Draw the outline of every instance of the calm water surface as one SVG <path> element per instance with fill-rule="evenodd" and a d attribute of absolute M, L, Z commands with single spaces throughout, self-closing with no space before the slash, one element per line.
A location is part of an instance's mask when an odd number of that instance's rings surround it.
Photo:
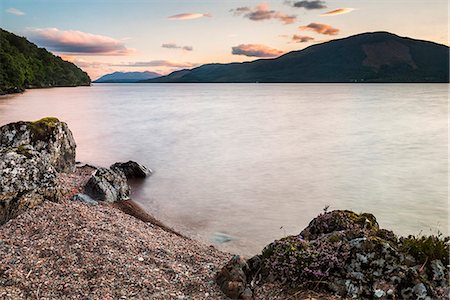
<path fill-rule="evenodd" d="M 298 232 L 327 205 L 332 209 L 346 209 L 375 213 L 382 227 L 391 228 L 399 234 L 435 233 L 439 230 L 448 234 L 448 189 L 447 185 L 448 143 L 448 85 L 356 85 L 334 84 L 149 84 L 105 85 L 88 87 L 31 90 L 21 95 L 0 98 L 0 125 L 19 120 L 34 120 L 47 116 L 55 116 L 68 123 L 77 141 L 77 160 L 107 166 L 115 162 L 132 159 L 151 167 L 156 173 L 134 189 L 133 197 L 159 219 L 192 237 L 213 243 L 220 234 L 230 235 L 234 240 L 218 245 L 222 249 L 243 254 L 254 254 L 274 239 Z"/>

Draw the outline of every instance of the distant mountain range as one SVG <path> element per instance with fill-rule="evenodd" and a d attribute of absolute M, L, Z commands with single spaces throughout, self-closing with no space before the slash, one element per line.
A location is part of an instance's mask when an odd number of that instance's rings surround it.
<path fill-rule="evenodd" d="M 144 71 L 146 72 L 116 72 L 109 74 L 107 74 L 101 77 L 94 81 L 94 83 L 133 83 L 138 82 L 144 80 L 156 78 L 161 76 L 162 75 L 154 72 Z"/>
<path fill-rule="evenodd" d="M 0 95 L 5 94 L 21 92 L 25 89 L 31 88 L 90 85 L 91 81 L 87 73 L 82 70 L 72 63 L 64 60 L 54 55 L 43 48 L 40 48 L 23 37 L 18 36 L 0 28 Z"/>
<path fill-rule="evenodd" d="M 386 32 L 374 32 L 361 34 L 320 44 L 314 45 L 299 51 L 293 51 L 273 59 L 261 59 L 250 62 L 222 64 L 207 64 L 188 70 L 176 71 L 166 76 L 140 81 L 155 83 L 196 83 L 210 83 L 269 82 L 341 82 L 345 83 L 352 82 L 449 82 L 449 47 L 431 42 L 402 37 Z"/>

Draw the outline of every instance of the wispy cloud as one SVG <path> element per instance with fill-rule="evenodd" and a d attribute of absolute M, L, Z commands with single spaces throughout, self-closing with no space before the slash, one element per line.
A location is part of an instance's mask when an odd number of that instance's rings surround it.
<path fill-rule="evenodd" d="M 121 67 L 161 67 L 180 68 L 187 68 L 196 66 L 197 64 L 187 62 L 181 63 L 183 62 L 177 62 L 166 60 L 153 60 L 151 61 L 136 62 L 132 62 L 117 64 L 112 65 L 112 66 Z"/>
<path fill-rule="evenodd" d="M 212 15 L 208 13 L 182 13 L 180 14 L 179 14 L 171 16 L 168 17 L 169 20 L 188 20 L 200 18 L 205 17 L 212 17 Z"/>
<path fill-rule="evenodd" d="M 16 15 L 17 16 L 21 16 L 25 15 L 25 12 L 22 11 L 16 8 L 11 7 L 11 8 L 6 9 L 6 12 L 10 14 Z"/>
<path fill-rule="evenodd" d="M 180 46 L 174 43 L 166 43 L 162 44 L 163 49 L 164 48 L 171 49 L 181 49 L 187 51 L 193 51 L 193 47 L 191 46 Z"/>
<path fill-rule="evenodd" d="M 309 36 L 295 35 L 293 35 L 292 38 L 292 40 L 298 43 L 305 43 L 309 42 L 314 41 L 314 38 Z"/>
<path fill-rule="evenodd" d="M 268 4 L 262 3 L 253 8 L 247 7 L 240 7 L 235 9 L 229 10 L 236 16 L 242 16 L 251 20 L 256 21 L 260 21 L 274 19 L 278 20 L 285 24 L 293 24 L 296 20 L 296 15 L 289 15 L 275 10 L 271 10 Z"/>
<path fill-rule="evenodd" d="M 28 30 L 28 37 L 39 45 L 48 48 L 49 50 L 61 53 L 69 53 L 83 55 L 100 55 L 121 56 L 130 55 L 136 51 L 133 49 L 127 48 L 123 42 L 119 40 L 110 37 L 72 30 L 66 31 L 55 28 L 45 28 L 41 29 L 37 28 Z"/>
<path fill-rule="evenodd" d="M 275 57 L 280 55 L 284 52 L 264 45 L 258 44 L 242 44 L 231 48 L 233 49 L 232 50 L 232 54 L 235 55 L 243 55 L 251 57 Z"/>
<path fill-rule="evenodd" d="M 340 30 L 331 26 L 326 24 L 316 23 L 311 23 L 306 26 L 300 26 L 299 28 L 300 30 L 304 30 L 313 31 L 320 34 L 329 35 L 337 35 L 340 31 Z"/>
<path fill-rule="evenodd" d="M 320 15 L 322 16 L 331 16 L 345 14 L 349 13 L 355 10 L 354 8 L 339 8 L 325 13 L 323 14 Z"/>
<path fill-rule="evenodd" d="M 310 0 L 312 1 L 306 0 L 302 0 L 304 1 L 286 1 L 285 3 L 297 8 L 303 8 L 309 10 L 319 9 L 323 9 L 327 7 L 325 1 L 317 0 Z"/>

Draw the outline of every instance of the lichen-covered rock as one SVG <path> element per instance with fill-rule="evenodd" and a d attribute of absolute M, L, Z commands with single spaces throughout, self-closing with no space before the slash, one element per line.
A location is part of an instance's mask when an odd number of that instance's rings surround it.
<path fill-rule="evenodd" d="M 246 275 L 249 271 L 247 264 L 244 259 L 239 256 L 234 256 L 221 270 L 216 276 L 216 281 L 222 290 L 229 298 L 234 299 L 252 299 L 252 292 L 247 283 L 247 277 Z"/>
<path fill-rule="evenodd" d="M 324 234 L 341 231 L 354 232 L 357 234 L 362 231 L 373 230 L 377 231 L 379 227 L 375 217 L 371 214 L 365 213 L 361 214 L 357 214 L 351 211 L 345 210 L 338 210 L 331 213 L 326 213 L 319 216 L 312 220 L 309 224 L 300 234 L 304 239 L 313 240 Z"/>
<path fill-rule="evenodd" d="M 18 152 L 27 156 L 30 151 L 34 150 L 40 153 L 41 159 L 45 160 L 59 172 L 72 172 L 75 167 L 75 154 L 76 144 L 72 134 L 66 123 L 60 121 L 56 118 L 46 118 L 33 122 L 21 122 L 11 123 L 0 127 L 0 148 L 16 148 Z"/>
<path fill-rule="evenodd" d="M 69 172 L 73 170 L 75 165 L 75 143 L 72 135 L 66 124 L 54 118 L 46 118 L 35 122 L 21 122 L 13 123 L 0 127 L 0 224 L 4 223 L 26 209 L 37 205 L 46 200 L 57 202 L 61 200 L 61 186 L 58 180 L 58 172 Z"/>
<path fill-rule="evenodd" d="M 85 194 L 98 201 L 117 202 L 115 201 L 125 200 L 129 199 L 130 189 L 125 176 L 122 171 L 118 170 L 114 171 L 106 168 L 98 168 L 91 177 L 85 186 Z"/>
<path fill-rule="evenodd" d="M 448 264 L 449 238 L 430 237 L 416 238 L 411 237 L 398 239 L 391 231 L 380 229 L 374 216 L 370 214 L 357 214 L 350 211 L 335 211 L 317 216 L 299 235 L 289 236 L 274 242 L 265 247 L 261 254 L 249 259 L 242 272 L 246 274 L 247 283 L 251 286 L 274 282 L 281 283 L 288 290 L 311 288 L 327 290 L 344 297 L 370 299 L 440 299 L 449 295 L 449 277 L 443 266 Z M 234 263 L 235 269 L 240 265 Z"/>
<path fill-rule="evenodd" d="M 111 165 L 110 169 L 114 170 L 118 170 L 122 171 L 125 175 L 127 179 L 138 178 L 144 178 L 152 175 L 152 170 L 151 170 L 144 166 L 134 161 L 129 161 L 124 163 L 118 162 L 112 165 Z"/>

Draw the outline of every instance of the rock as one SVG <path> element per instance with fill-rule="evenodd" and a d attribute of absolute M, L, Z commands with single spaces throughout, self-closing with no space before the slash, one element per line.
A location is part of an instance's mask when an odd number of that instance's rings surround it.
<path fill-rule="evenodd" d="M 113 202 L 129 199 L 130 189 L 125 176 L 122 171 L 118 170 L 114 171 L 106 168 L 98 168 L 91 177 L 88 181 L 84 188 L 85 190 L 85 194 L 98 201 L 102 201 Z"/>
<path fill-rule="evenodd" d="M 427 290 L 426 286 L 422 283 L 419 283 L 413 287 L 413 290 L 416 296 L 416 300 L 417 299 L 425 300 L 427 297 Z"/>
<path fill-rule="evenodd" d="M 357 214 L 353 212 L 345 210 L 337 210 L 323 214 L 312 220 L 309 224 L 300 234 L 305 240 L 313 240 L 324 234 L 346 230 L 358 233 L 365 230 L 378 230 L 379 226 L 375 217 L 371 214 L 366 213 L 362 214 Z"/>
<path fill-rule="evenodd" d="M 46 118 L 33 122 L 18 122 L 5 125 L 0 128 L 0 148 L 16 148 L 18 152 L 28 157 L 33 150 L 39 152 L 42 160 L 47 160 L 48 164 L 52 165 L 57 172 L 73 172 L 75 167 L 75 154 L 76 144 L 72 134 L 66 123 L 62 122 L 55 118 Z"/>
<path fill-rule="evenodd" d="M 247 300 L 252 300 L 253 298 L 253 294 L 252 290 L 248 287 L 242 292 L 241 297 L 242 299 Z"/>
<path fill-rule="evenodd" d="M 21 122 L 13 123 L 0 127 L 0 224 L 4 223 L 24 210 L 35 206 L 46 200 L 57 202 L 61 200 L 62 194 L 62 188 L 58 180 L 58 172 L 70 172 L 74 170 L 75 164 L 75 143 L 72 135 L 66 124 L 55 118 L 47 118 L 34 122 Z"/>
<path fill-rule="evenodd" d="M 226 243 L 231 241 L 236 240 L 236 238 L 232 236 L 225 233 L 219 232 L 215 232 L 217 233 L 214 233 L 211 239 L 216 243 L 221 244 Z"/>
<path fill-rule="evenodd" d="M 380 228 L 374 216 L 370 214 L 359 214 L 349 211 L 334 211 L 317 216 L 299 235 L 289 236 L 272 242 L 263 249 L 262 253 L 251 258 L 245 263 L 234 258 L 222 269 L 217 278 L 222 290 L 228 295 L 243 297 L 244 290 L 249 286 L 257 290 L 260 285 L 275 283 L 282 286 L 286 291 L 312 288 L 325 290 L 343 297 L 363 299 L 439 299 L 449 294 L 449 278 L 444 266 L 448 264 L 449 237 L 441 239 L 434 237 L 416 239 L 412 237 L 398 239 L 393 232 Z M 429 257 L 441 259 L 429 262 Z M 230 291 L 230 286 L 235 289 Z"/>
<path fill-rule="evenodd" d="M 111 165 L 110 169 L 114 170 L 118 170 L 122 171 L 125 175 L 127 179 L 138 178 L 144 178 L 152 175 L 152 170 L 151 170 L 140 164 L 134 161 L 129 161 L 124 163 L 118 162 L 112 165 Z"/>
<path fill-rule="evenodd" d="M 248 290 L 246 272 L 249 269 L 244 259 L 239 256 L 234 256 L 219 272 L 216 276 L 216 281 L 225 295 L 232 299 L 252 299 L 248 298 L 249 294 Z M 245 296 L 247 298 L 242 298 Z"/>
<path fill-rule="evenodd" d="M 433 260 L 431 263 L 431 267 L 433 275 L 433 280 L 440 282 L 445 282 L 446 269 L 440 260 Z"/>
<path fill-rule="evenodd" d="M 89 196 L 85 194 L 75 194 L 72 198 L 73 201 L 78 201 L 91 205 L 98 205 L 98 202 L 93 199 Z"/>

